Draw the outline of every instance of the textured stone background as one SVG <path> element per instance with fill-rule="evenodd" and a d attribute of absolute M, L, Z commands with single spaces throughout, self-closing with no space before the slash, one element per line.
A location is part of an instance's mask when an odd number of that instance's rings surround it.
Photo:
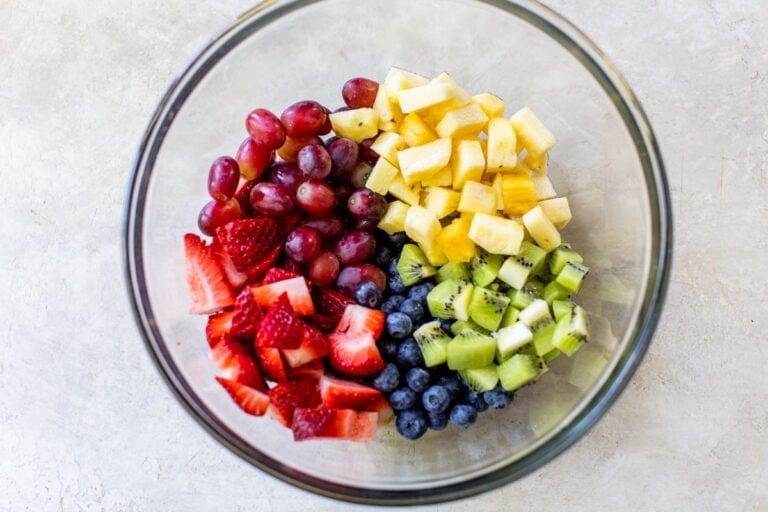
<path fill-rule="evenodd" d="M 174 76 L 207 40 L 252 3 L 246 0 L 156 1 L 3 0 L 0 4 L 0 196 L 2 200 L 0 268 L 0 510 L 131 511 L 277 510 L 282 511 L 358 510 L 289 487 L 255 471 L 217 444 L 180 408 L 150 362 L 128 309 L 121 259 L 121 230 L 124 194 L 137 145 L 154 107 Z M 589 435 L 551 464 L 513 485 L 466 502 L 427 507 L 423 510 L 518 510 L 639 511 L 768 510 L 768 381 L 765 376 L 768 347 L 768 260 L 764 253 L 768 228 L 768 11 L 763 0 L 649 0 L 645 1 L 555 0 L 548 3 L 583 29 L 610 57 L 637 93 L 662 143 L 673 198 L 676 225 L 675 263 L 665 313 L 649 354 L 619 402 Z"/>

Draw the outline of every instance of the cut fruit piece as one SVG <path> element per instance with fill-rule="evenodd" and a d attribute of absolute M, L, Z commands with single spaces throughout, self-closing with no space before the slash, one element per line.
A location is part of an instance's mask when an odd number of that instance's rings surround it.
<path fill-rule="evenodd" d="M 328 352 L 328 347 L 324 336 L 318 329 L 308 324 L 302 323 L 302 336 L 298 347 L 294 349 L 281 349 L 282 356 L 289 367 L 294 368 L 301 366 L 324 357 Z"/>
<path fill-rule="evenodd" d="M 471 319 L 465 320 L 467 321 L 459 320 L 456 321 L 451 324 L 451 333 L 455 335 L 459 334 L 466 329 L 469 329 L 483 334 L 490 335 L 492 332 L 479 325 Z"/>
<path fill-rule="evenodd" d="M 405 148 L 406 146 L 405 142 L 401 136 L 395 132 L 385 131 L 380 133 L 370 147 L 370 149 L 393 165 L 397 166 L 398 164 L 397 152 Z"/>
<path fill-rule="evenodd" d="M 473 285 L 464 281 L 449 279 L 438 284 L 427 294 L 427 300 L 428 308 L 433 317 L 438 318 L 464 320 L 470 319 L 468 310 L 472 295 Z"/>
<path fill-rule="evenodd" d="M 520 320 L 528 326 L 533 331 L 535 331 L 537 325 L 541 322 L 547 321 L 552 319 L 548 304 L 542 299 L 535 299 L 528 305 L 520 311 L 519 316 Z"/>
<path fill-rule="evenodd" d="M 476 181 L 469 181 L 465 183 L 461 191 L 461 194 L 457 209 L 461 212 L 495 214 L 496 210 L 496 194 L 493 188 Z"/>
<path fill-rule="evenodd" d="M 221 341 L 232 337 L 231 329 L 232 323 L 235 313 L 234 311 L 224 311 L 220 313 L 210 315 L 207 320 L 205 329 L 206 339 L 210 348 L 214 348 Z"/>
<path fill-rule="evenodd" d="M 531 155 L 535 157 L 541 155 L 546 152 L 554 146 L 556 142 L 554 135 L 548 130 L 530 108 L 524 107 L 513 115 L 509 121 L 513 128 L 524 149 Z"/>
<path fill-rule="evenodd" d="M 429 125 L 415 112 L 410 112 L 404 118 L 399 129 L 399 134 L 406 145 L 412 147 L 423 145 L 436 140 L 437 136 Z"/>
<path fill-rule="evenodd" d="M 429 83 L 429 79 L 421 75 L 393 66 L 388 71 L 383 82 L 390 94 L 394 97 L 396 97 L 398 91 L 411 88 L 425 85 Z"/>
<path fill-rule="evenodd" d="M 419 243 L 418 245 L 431 265 L 435 267 L 441 266 L 448 262 L 448 260 L 440 245 L 438 243 L 436 239 L 427 243 Z M 438 238 L 442 232 L 442 228 L 440 232 L 437 236 Z"/>
<path fill-rule="evenodd" d="M 217 376 L 216 379 L 219 383 L 227 392 L 235 403 L 246 413 L 255 416 L 263 416 L 266 412 L 270 404 L 270 399 L 268 394 L 263 391 L 247 386 L 236 381 Z"/>
<path fill-rule="evenodd" d="M 405 220 L 405 233 L 414 241 L 420 244 L 430 245 L 435 241 L 438 234 L 442 228 L 438 219 L 434 213 L 419 205 L 412 205 L 407 212 Z"/>
<path fill-rule="evenodd" d="M 544 176 L 548 174 L 548 153 L 545 152 L 540 155 L 536 156 L 529 154 L 526 155 L 522 163 L 526 168 L 529 171 L 539 176 Z"/>
<path fill-rule="evenodd" d="M 390 188 L 394 179 L 399 173 L 399 169 L 388 160 L 384 158 L 379 158 L 371 171 L 367 180 L 366 179 L 365 187 L 381 195 L 386 195 Z"/>
<path fill-rule="evenodd" d="M 458 371 L 459 375 L 471 390 L 477 393 L 480 393 L 494 389 L 498 383 L 499 379 L 498 375 L 497 366 L 492 364 L 488 366 L 480 368 L 472 368 L 462 369 Z"/>
<path fill-rule="evenodd" d="M 383 312 L 356 305 L 350 305 L 346 309 L 335 331 L 326 337 L 328 344 L 329 354 L 328 359 L 331 366 L 337 371 L 343 374 L 360 377 L 370 375 L 379 371 L 384 368 L 384 362 L 376 345 L 376 341 L 383 330 L 385 316 Z"/>
<path fill-rule="evenodd" d="M 285 234 L 281 225 L 275 219 L 264 217 L 235 220 L 216 229 L 216 237 L 238 271 L 246 273 L 251 279 L 259 279 L 273 265 L 268 261 L 276 249 L 280 249 L 284 242 Z"/>
<path fill-rule="evenodd" d="M 452 186 L 454 190 L 461 190 L 468 181 L 474 181 L 479 182 L 482 178 L 483 173 L 485 166 L 485 158 L 481 144 L 478 140 L 460 140 L 454 147 L 454 151 L 451 158 Z"/>
<path fill-rule="evenodd" d="M 284 291 L 269 308 L 264 318 L 260 323 L 255 339 L 256 346 L 284 349 L 295 349 L 299 347 L 304 333 L 304 326 L 291 306 L 287 295 Z"/>
<path fill-rule="evenodd" d="M 396 200 L 389 203 L 386 211 L 376 226 L 390 235 L 396 233 L 405 231 L 405 220 L 410 206 L 402 201 Z"/>
<path fill-rule="evenodd" d="M 497 361 L 503 362 L 527 344 L 533 340 L 533 333 L 527 325 L 520 321 L 518 321 L 508 326 L 500 329 L 496 332 L 497 350 Z"/>
<path fill-rule="evenodd" d="M 576 352 L 582 345 L 588 341 L 589 335 L 589 323 L 586 311 L 580 306 L 576 305 L 572 309 L 570 313 L 565 315 L 558 321 L 552 337 L 552 344 L 562 352 L 569 356 Z"/>
<path fill-rule="evenodd" d="M 539 201 L 550 199 L 556 197 L 556 193 L 553 184 L 548 176 L 544 175 L 545 176 L 533 176 L 531 177 L 534 187 L 536 200 Z"/>
<path fill-rule="evenodd" d="M 437 124 L 435 129 L 439 137 L 452 138 L 468 136 L 477 136 L 481 130 L 485 127 L 488 122 L 488 117 L 480 106 L 481 105 L 471 102 L 464 106 L 450 111 L 443 115 L 441 119 Z"/>
<path fill-rule="evenodd" d="M 412 147 L 398 151 L 397 156 L 401 173 L 407 185 L 410 185 L 431 178 L 439 171 L 448 165 L 451 155 L 452 144 L 450 138 L 441 138 L 432 142 L 418 146 Z"/>
<path fill-rule="evenodd" d="M 496 348 L 496 341 L 490 336 L 469 329 L 465 329 L 455 336 L 448 344 L 446 348 L 446 362 L 449 369 L 456 370 L 487 367 L 493 364 L 495 358 Z"/>
<path fill-rule="evenodd" d="M 510 304 L 507 308 L 502 318 L 501 322 L 500 327 L 506 327 L 511 325 L 518 321 L 519 317 L 519 312 L 520 310 L 513 306 L 511 298 L 510 299 Z"/>
<path fill-rule="evenodd" d="M 477 251 L 476 245 L 468 236 L 471 223 L 471 219 L 466 216 L 462 216 L 452 221 L 449 225 L 444 227 L 437 236 L 437 243 L 448 261 L 456 263 L 470 261 L 475 255 Z"/>
<path fill-rule="evenodd" d="M 557 275 L 557 276 L 553 282 L 560 285 L 571 293 L 577 293 L 583 282 L 584 277 L 586 276 L 589 270 L 588 267 L 581 264 L 569 261 L 565 265 Z"/>
<path fill-rule="evenodd" d="M 363 108 L 355 109 L 331 113 L 329 117 L 334 131 L 338 136 L 347 138 L 359 143 L 366 139 L 376 136 L 379 130 L 379 113 L 372 108 Z"/>
<path fill-rule="evenodd" d="M 488 124 L 488 139 L 486 150 L 486 168 L 487 172 L 492 172 L 511 171 L 517 166 L 516 135 L 510 122 L 503 118 L 497 117 L 490 120 Z"/>
<path fill-rule="evenodd" d="M 564 315 L 570 314 L 573 308 L 576 304 L 571 300 L 554 300 L 551 304 L 551 308 L 555 321 L 559 321 Z"/>
<path fill-rule="evenodd" d="M 450 84 L 433 81 L 425 85 L 402 90 L 397 93 L 398 102 L 403 113 L 417 112 L 446 101 L 454 97 L 454 91 Z"/>
<path fill-rule="evenodd" d="M 470 261 L 470 267 L 472 280 L 475 285 L 483 287 L 489 285 L 495 281 L 498 275 L 499 270 L 504 260 L 503 256 L 496 254 L 492 254 L 484 250 L 478 252 L 476 256 Z"/>
<path fill-rule="evenodd" d="M 517 221 L 483 213 L 478 213 L 474 215 L 470 228 L 469 238 L 489 253 L 507 255 L 516 254 L 519 250 L 524 237 L 524 233 L 523 226 Z"/>
<path fill-rule="evenodd" d="M 249 352 L 243 344 L 231 338 L 221 339 L 212 349 L 210 353 L 210 357 L 213 364 L 220 371 L 220 375 L 228 380 L 235 381 L 241 384 L 258 389 L 265 390 L 266 386 L 255 360 L 251 356 Z"/>
<path fill-rule="evenodd" d="M 395 91 L 390 91 L 387 85 L 382 82 L 379 86 L 372 108 L 376 113 L 378 117 L 377 129 L 387 132 L 397 131 L 398 125 L 402 121 L 403 115 L 398 103 Z"/>
<path fill-rule="evenodd" d="M 298 408 L 306 408 L 320 406 L 320 400 L 319 389 L 317 380 L 307 377 L 302 377 L 294 380 L 284 382 L 277 385 L 269 390 L 270 406 L 269 411 L 271 416 L 284 425 L 289 427 L 292 423 L 294 411 Z"/>
<path fill-rule="evenodd" d="M 579 264 L 583 263 L 583 257 L 578 252 L 574 250 L 567 244 L 564 244 L 552 250 L 549 261 L 549 269 L 552 275 L 558 275 L 569 262 Z"/>
<path fill-rule="evenodd" d="M 514 288 L 522 289 L 531 276 L 535 275 L 543 268 L 547 252 L 535 245 L 525 240 L 521 243 L 519 252 L 515 255 L 509 257 L 505 260 L 498 273 L 498 278 Z"/>
<path fill-rule="evenodd" d="M 540 206 L 537 205 L 523 215 L 522 220 L 526 229 L 529 234 L 540 247 L 548 252 L 558 247 L 561 243 L 561 237 L 559 232 L 546 216 Z"/>
<path fill-rule="evenodd" d="M 375 439 L 378 425 L 378 416 L 376 412 L 357 411 L 350 409 L 330 409 L 322 407 L 317 409 L 299 408 L 295 410 L 291 427 L 295 441 L 302 441 L 314 439 L 340 439 L 359 442 L 368 441 Z"/>
<path fill-rule="evenodd" d="M 456 211 L 461 197 L 459 193 L 450 189 L 441 187 L 427 187 L 423 196 L 422 202 L 424 207 L 435 214 L 439 220 Z"/>
<path fill-rule="evenodd" d="M 571 291 L 554 281 L 551 281 L 545 285 L 543 292 L 542 297 L 548 304 L 552 305 L 554 302 L 567 299 L 571 296 Z"/>
<path fill-rule="evenodd" d="M 378 389 L 349 380 L 337 378 L 326 374 L 319 378 L 319 387 L 322 406 L 331 409 L 350 409 L 360 411 L 366 410 L 383 398 L 383 394 Z"/>
<path fill-rule="evenodd" d="M 503 388 L 508 391 L 513 391 L 537 379 L 541 371 L 537 357 L 532 355 L 518 353 L 512 356 L 497 367 L 500 382 Z"/>
<path fill-rule="evenodd" d="M 426 367 L 432 367 L 437 366 L 446 362 L 447 355 L 446 348 L 451 339 L 451 337 L 441 329 L 439 321 L 435 320 L 424 324 L 414 331 L 413 337 L 419 345 Z"/>
<path fill-rule="evenodd" d="M 295 278 L 285 280 L 259 286 L 251 287 L 251 291 L 257 303 L 263 307 L 267 308 L 273 304 L 281 294 L 286 293 L 291 306 L 298 315 L 303 316 L 308 316 L 315 313 L 314 305 L 305 278 L 300 276 Z"/>
<path fill-rule="evenodd" d="M 422 187 L 451 187 L 452 183 L 452 170 L 450 164 L 439 171 L 434 175 L 430 178 L 426 179 L 421 182 Z"/>
<path fill-rule="evenodd" d="M 470 269 L 468 262 L 449 262 L 438 269 L 435 278 L 438 284 L 439 283 L 449 279 L 463 280 L 468 281 L 473 278 Z"/>
<path fill-rule="evenodd" d="M 397 265 L 397 269 L 402 281 L 405 286 L 410 286 L 436 274 L 436 268 L 432 266 L 427 258 L 420 248 L 413 244 L 405 244 L 402 249 Z"/>
<path fill-rule="evenodd" d="M 533 339 L 531 344 L 536 355 L 543 357 L 554 351 L 557 352 L 557 350 L 552 343 L 552 339 L 556 325 L 553 319 L 550 317 L 540 321 L 531 327 L 533 334 Z"/>
<path fill-rule="evenodd" d="M 205 243 L 199 236 L 189 233 L 184 236 L 185 264 L 186 278 L 190 294 L 190 314 L 211 314 L 235 304 L 235 297 L 225 276 L 222 268 Z"/>
<path fill-rule="evenodd" d="M 532 179 L 528 174 L 519 172 L 511 172 L 502 174 L 500 186 L 505 215 L 519 216 L 524 214 L 537 205 L 535 188 Z"/>
<path fill-rule="evenodd" d="M 542 209 L 547 217 L 557 229 L 563 229 L 570 221 L 572 217 L 567 197 L 558 197 L 541 201 L 538 204 Z"/>
<path fill-rule="evenodd" d="M 480 106 L 490 120 L 491 119 L 504 116 L 505 102 L 500 98 L 488 92 L 485 92 L 472 96 L 472 101 Z"/>
<path fill-rule="evenodd" d="M 510 300 L 507 296 L 502 293 L 478 286 L 474 286 L 472 298 L 469 305 L 469 314 L 471 319 L 481 326 L 491 331 L 495 331 L 499 328 L 503 315 L 509 304 Z"/>
<path fill-rule="evenodd" d="M 287 369 L 280 350 L 276 348 L 255 346 L 256 357 L 266 378 L 272 381 L 280 383 L 288 380 Z"/>
<path fill-rule="evenodd" d="M 418 183 L 411 186 L 406 183 L 401 173 L 398 173 L 393 179 L 389 188 L 389 193 L 396 198 L 412 206 L 414 205 L 418 205 L 420 200 L 420 191 L 421 187 Z"/>

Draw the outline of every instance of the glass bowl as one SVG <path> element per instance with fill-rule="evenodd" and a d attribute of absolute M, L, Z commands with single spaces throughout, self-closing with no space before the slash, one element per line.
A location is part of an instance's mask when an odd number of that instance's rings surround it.
<path fill-rule="evenodd" d="M 386 504 L 432 503 L 465 497 L 505 485 L 539 468 L 577 441 L 603 416 L 627 384 L 648 347 L 662 307 L 670 265 L 671 216 L 662 160 L 652 131 L 634 95 L 602 53 L 576 28 L 540 3 L 527 0 L 387 0 L 264 1 L 236 21 L 198 55 L 171 86 L 151 120 L 140 149 L 130 185 L 125 225 L 127 279 L 138 324 L 160 371 L 189 413 L 226 447 L 261 470 L 298 487 L 326 496 L 359 503 Z M 244 116 L 256 106 L 278 111 L 299 99 L 315 99 L 332 108 L 341 105 L 340 86 L 351 76 L 382 78 L 392 65 L 430 76 L 446 71 L 472 93 L 489 91 L 506 100 L 509 111 L 528 104 L 559 138 L 550 155 L 550 176 L 560 195 L 568 195 L 575 218 L 564 230 L 564 238 L 582 253 L 592 269 L 578 299 L 590 312 L 594 339 L 572 358 L 561 356 L 535 385 L 522 389 L 507 409 L 483 413 L 473 428 L 432 431 L 416 442 L 401 439 L 392 427 L 381 430 L 377 440 L 367 443 L 328 441 L 292 442 L 291 432 L 272 420 L 244 415 L 215 381 L 204 333 L 205 317 L 189 315 L 182 239 L 184 232 L 197 232 L 196 215 L 207 199 L 206 180 L 208 166 L 218 156 L 232 154 L 245 136 Z"/>

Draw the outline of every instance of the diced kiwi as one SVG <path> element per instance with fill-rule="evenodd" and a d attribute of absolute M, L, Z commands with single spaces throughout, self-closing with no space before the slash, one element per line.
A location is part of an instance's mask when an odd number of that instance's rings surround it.
<path fill-rule="evenodd" d="M 447 365 L 449 369 L 458 370 L 470 368 L 481 368 L 493 364 L 496 350 L 496 340 L 489 336 L 469 329 L 465 329 L 453 338 L 447 345 Z"/>
<path fill-rule="evenodd" d="M 571 300 L 554 300 L 551 304 L 551 309 L 554 317 L 557 322 L 566 314 L 570 314 L 573 308 L 576 304 Z"/>
<path fill-rule="evenodd" d="M 451 324 L 451 331 L 454 335 L 458 334 L 464 330 L 469 329 L 485 334 L 490 335 L 491 331 L 479 325 L 470 318 L 467 320 L 457 320 Z"/>
<path fill-rule="evenodd" d="M 496 331 L 499 327 L 504 313 L 510 303 L 510 299 L 505 294 L 475 285 L 469 307 L 469 314 L 471 319 L 481 326 L 491 331 Z"/>
<path fill-rule="evenodd" d="M 531 343 L 537 356 L 543 356 L 555 349 L 552 339 L 556 326 L 555 322 L 550 316 L 539 321 L 530 327 L 533 334 L 533 339 Z"/>
<path fill-rule="evenodd" d="M 519 316 L 520 320 L 530 327 L 532 328 L 538 323 L 544 320 L 552 319 L 548 304 L 542 299 L 534 299 L 530 304 L 520 311 Z"/>
<path fill-rule="evenodd" d="M 553 282 L 560 285 L 571 292 L 576 293 L 580 288 L 584 278 L 589 271 L 588 267 L 578 263 L 567 261 Z"/>
<path fill-rule="evenodd" d="M 470 262 L 470 268 L 474 284 L 478 286 L 485 287 L 492 283 L 497 277 L 501 266 L 504 260 L 503 256 L 489 253 L 483 250 L 479 250 Z"/>
<path fill-rule="evenodd" d="M 459 370 L 458 373 L 470 389 L 476 392 L 480 392 L 489 391 L 495 388 L 499 380 L 498 373 L 496 364 L 480 368 L 470 368 Z"/>
<path fill-rule="evenodd" d="M 561 355 L 562 353 L 561 351 L 555 348 L 542 356 L 541 357 L 545 364 L 547 364 Z"/>
<path fill-rule="evenodd" d="M 569 314 L 565 314 L 558 321 L 554 332 L 552 336 L 552 345 L 569 356 L 576 352 L 582 345 L 588 341 L 589 335 L 589 325 L 587 313 L 581 306 L 575 305 Z"/>
<path fill-rule="evenodd" d="M 472 277 L 468 262 L 448 262 L 437 270 L 435 278 L 438 284 L 449 279 L 462 280 L 470 281 Z"/>
<path fill-rule="evenodd" d="M 567 244 L 564 244 L 552 250 L 549 256 L 549 269 L 552 275 L 558 275 L 567 262 L 579 263 L 580 265 L 583 261 L 583 257 L 579 253 L 574 250 Z"/>
<path fill-rule="evenodd" d="M 433 367 L 445 363 L 447 356 L 446 348 L 451 339 L 451 337 L 441 329 L 439 321 L 435 320 L 422 325 L 413 333 L 413 337 L 420 347 L 425 363 L 426 367 Z"/>
<path fill-rule="evenodd" d="M 523 287 L 531 276 L 537 275 L 543 267 L 547 256 L 547 251 L 525 239 L 521 244 L 519 252 L 515 255 L 509 256 L 503 263 L 498 272 L 498 278 L 513 287 L 519 289 Z"/>
<path fill-rule="evenodd" d="M 497 367 L 500 382 L 503 388 L 508 391 L 513 391 L 535 380 L 541 373 L 540 363 L 537 357 L 532 355 L 518 353 L 512 356 Z"/>
<path fill-rule="evenodd" d="M 429 260 L 418 246 L 414 244 L 405 244 L 402 249 L 397 265 L 397 269 L 404 285 L 409 286 L 413 285 L 426 278 L 436 274 L 437 270 L 434 266 L 430 265 Z"/>
<path fill-rule="evenodd" d="M 571 296 L 572 291 L 566 288 L 557 282 L 555 281 L 551 281 L 545 285 L 543 292 L 543 298 L 547 303 L 551 305 L 555 301 L 560 300 L 567 299 Z"/>
<path fill-rule="evenodd" d="M 543 297 L 542 296 L 544 285 L 536 279 L 531 279 L 522 289 L 510 288 L 506 293 L 511 300 L 510 304 L 516 308 L 522 310 L 535 299 Z"/>
<path fill-rule="evenodd" d="M 520 321 L 518 321 L 508 326 L 503 327 L 496 332 L 497 352 L 497 361 L 503 362 L 527 344 L 533 340 L 533 333 L 527 325 Z"/>
<path fill-rule="evenodd" d="M 433 317 L 447 319 L 467 320 L 469 316 L 468 310 L 472 295 L 473 285 L 465 281 L 450 279 L 437 284 L 428 294 L 427 299 L 428 309 Z"/>
<path fill-rule="evenodd" d="M 519 310 L 513 306 L 509 305 L 505 311 L 500 324 L 500 327 L 506 327 L 513 324 L 518 320 L 519 316 Z"/>

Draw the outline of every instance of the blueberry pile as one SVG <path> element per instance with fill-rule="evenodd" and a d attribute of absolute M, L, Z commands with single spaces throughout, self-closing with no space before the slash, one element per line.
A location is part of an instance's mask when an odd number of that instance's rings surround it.
<path fill-rule="evenodd" d="M 372 282 L 364 282 L 355 291 L 354 297 L 359 304 L 380 309 L 387 315 L 384 333 L 378 341 L 378 347 L 386 363 L 385 368 L 371 379 L 371 385 L 385 393 L 395 413 L 397 430 L 405 439 L 415 440 L 424 435 L 428 429 L 443 430 L 451 423 L 460 428 L 466 428 L 476 422 L 479 413 L 492 407 L 498 409 L 506 407 L 513 400 L 513 394 L 500 387 L 479 394 L 469 388 L 455 371 L 449 370 L 444 364 L 427 369 L 418 344 L 412 336 L 413 332 L 424 323 L 434 320 L 428 309 L 426 297 L 435 284 L 433 279 L 424 280 L 410 287 L 404 285 L 396 267 L 401 248 L 408 240 L 402 232 L 391 236 L 382 235 L 378 241 L 379 252 L 373 262 L 387 273 L 387 289 L 383 292 Z M 441 320 L 441 326 L 446 332 L 450 332 L 451 321 Z"/>

